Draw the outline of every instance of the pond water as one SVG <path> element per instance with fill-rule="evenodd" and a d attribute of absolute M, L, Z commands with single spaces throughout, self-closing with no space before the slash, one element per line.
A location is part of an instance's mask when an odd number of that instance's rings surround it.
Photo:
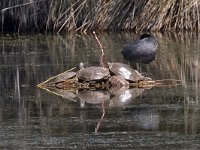
<path fill-rule="evenodd" d="M 200 61 L 200 42 L 198 35 L 193 33 L 173 34 L 162 35 L 158 33 L 154 34 L 160 43 L 155 60 L 149 64 L 131 64 L 131 66 L 146 75 L 156 80 L 167 79 L 174 79 L 181 80 L 182 85 L 176 86 L 170 86 L 154 87 L 146 89 L 133 89 L 138 94 L 127 101 L 118 101 L 115 99 L 110 99 L 105 105 L 105 114 L 103 117 L 102 105 L 88 102 L 82 107 L 80 99 L 70 100 L 48 92 L 35 86 L 40 82 L 74 67 L 80 62 L 85 62 L 88 66 L 95 65 L 99 65 L 99 59 L 100 51 L 97 43 L 92 35 L 81 35 L 77 34 L 59 35 L 42 35 L 0 36 L 0 88 L 1 92 L 0 97 L 0 149 L 26 149 L 53 148 L 57 149 L 61 148 L 76 149 L 120 149 L 124 148 L 137 149 L 200 149 L 200 96 L 199 89 L 200 69 L 199 65 Z M 123 45 L 137 38 L 133 33 L 103 33 L 98 36 L 104 48 L 107 59 L 111 62 L 118 62 L 127 63 L 120 54 Z"/>

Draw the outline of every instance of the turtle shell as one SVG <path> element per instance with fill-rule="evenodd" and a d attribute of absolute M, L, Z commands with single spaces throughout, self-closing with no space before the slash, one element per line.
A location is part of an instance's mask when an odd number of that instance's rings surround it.
<path fill-rule="evenodd" d="M 72 71 L 66 72 L 68 71 L 65 72 L 60 74 L 56 76 L 54 76 L 56 77 L 51 80 L 54 82 L 59 82 L 67 80 L 72 78 L 76 76 L 76 72 L 70 72 Z"/>
<path fill-rule="evenodd" d="M 126 64 L 120 63 L 108 63 L 110 71 L 114 74 L 116 75 L 120 75 L 125 78 L 125 79 L 133 82 L 137 82 L 141 80 L 144 80 L 144 77 L 136 70 L 135 70 Z"/>
<path fill-rule="evenodd" d="M 53 84 L 66 81 L 69 79 L 71 79 L 75 77 L 76 77 L 76 72 L 75 72 L 68 71 L 64 72 L 56 76 L 49 78 L 48 81 L 43 82 L 42 84 Z"/>
<path fill-rule="evenodd" d="M 98 80 L 107 79 L 110 75 L 109 69 L 101 67 L 94 66 L 90 66 L 92 67 L 89 67 L 82 69 L 77 72 L 77 75 L 76 75 L 79 80 L 86 81 L 93 81 Z"/>
<path fill-rule="evenodd" d="M 112 87 L 113 86 L 117 88 L 124 87 L 128 87 L 129 86 L 129 82 L 123 77 L 118 75 L 116 75 L 109 77 L 109 79 L 108 80 Z"/>

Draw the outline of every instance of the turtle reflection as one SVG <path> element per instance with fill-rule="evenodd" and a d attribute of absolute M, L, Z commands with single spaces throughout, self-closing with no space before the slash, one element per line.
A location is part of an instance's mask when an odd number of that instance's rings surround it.
<path fill-rule="evenodd" d="M 100 126 L 105 114 L 105 103 L 109 102 L 110 100 L 110 93 L 106 92 L 108 91 L 102 90 L 81 90 L 79 91 L 78 92 L 78 96 L 80 100 L 80 107 L 83 108 L 86 106 L 84 105 L 88 103 L 91 104 L 99 104 L 97 105 L 101 104 L 102 112 L 102 113 L 101 117 L 97 123 L 95 130 L 95 132 L 98 132 Z"/>
<path fill-rule="evenodd" d="M 112 93 L 112 97 L 110 101 L 109 106 L 115 107 L 118 106 L 123 106 L 128 104 L 133 100 L 140 95 L 141 95 L 142 91 L 143 93 L 145 89 L 141 88 L 131 88 L 131 89 L 129 88 L 123 87 L 117 90 L 113 90 L 113 88 L 110 92 Z"/>
<path fill-rule="evenodd" d="M 141 95 L 145 90 L 144 88 L 132 88 L 124 87 L 118 88 L 114 87 L 107 90 L 89 90 L 91 89 L 83 90 L 70 90 L 72 91 L 61 89 L 56 88 L 52 88 L 46 89 L 46 90 L 52 93 L 60 96 L 68 100 L 75 101 L 76 103 L 79 98 L 81 108 L 85 108 L 87 104 L 95 105 L 102 104 L 104 105 L 102 106 L 117 107 L 124 106 L 130 104 L 133 100 Z"/>
<path fill-rule="evenodd" d="M 57 88 L 51 88 L 47 89 L 50 90 L 48 91 L 54 94 L 58 95 L 68 100 L 70 100 L 76 102 L 78 97 L 76 93 L 77 92 L 72 90 L 70 91 L 66 90 Z"/>
<path fill-rule="evenodd" d="M 110 93 L 104 90 L 79 90 L 77 95 L 78 95 L 80 101 L 80 105 L 83 109 L 85 106 L 85 104 L 97 104 L 108 103 L 110 100 Z"/>
<path fill-rule="evenodd" d="M 53 87 L 49 88 L 50 89 L 44 88 L 54 94 L 59 95 L 64 98 L 69 100 L 77 102 L 76 100 L 79 99 L 81 108 L 87 108 L 88 106 L 90 107 L 91 105 L 100 108 L 99 111 L 101 111 L 101 116 L 98 120 L 95 128 L 95 132 L 98 132 L 102 122 L 104 118 L 106 113 L 106 109 L 104 108 L 111 107 L 118 107 L 123 106 L 129 104 L 145 90 L 144 88 L 130 88 L 126 86 L 124 86 L 120 88 L 116 87 L 111 88 L 108 90 L 98 90 L 84 89 L 86 90 L 75 89 L 70 91 L 70 90 L 55 88 L 57 87 L 51 88 Z"/>

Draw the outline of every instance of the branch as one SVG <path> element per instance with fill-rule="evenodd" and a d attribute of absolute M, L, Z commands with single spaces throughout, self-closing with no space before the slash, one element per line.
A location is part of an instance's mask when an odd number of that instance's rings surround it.
<path fill-rule="evenodd" d="M 96 39 L 98 44 L 99 44 L 101 52 L 100 62 L 100 66 L 105 67 L 103 68 L 108 68 L 108 64 L 105 58 L 104 53 L 103 47 L 98 38 L 94 30 L 93 33 L 95 37 L 95 39 Z"/>

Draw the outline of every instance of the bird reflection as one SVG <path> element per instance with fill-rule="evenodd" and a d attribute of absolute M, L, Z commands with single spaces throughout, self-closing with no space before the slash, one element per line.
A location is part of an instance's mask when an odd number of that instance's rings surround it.
<path fill-rule="evenodd" d="M 155 109 L 151 108 L 135 108 L 132 112 L 131 114 L 132 118 L 132 122 L 133 121 L 135 126 L 139 129 L 146 130 L 154 130 L 158 129 L 160 120 L 159 114 Z"/>

